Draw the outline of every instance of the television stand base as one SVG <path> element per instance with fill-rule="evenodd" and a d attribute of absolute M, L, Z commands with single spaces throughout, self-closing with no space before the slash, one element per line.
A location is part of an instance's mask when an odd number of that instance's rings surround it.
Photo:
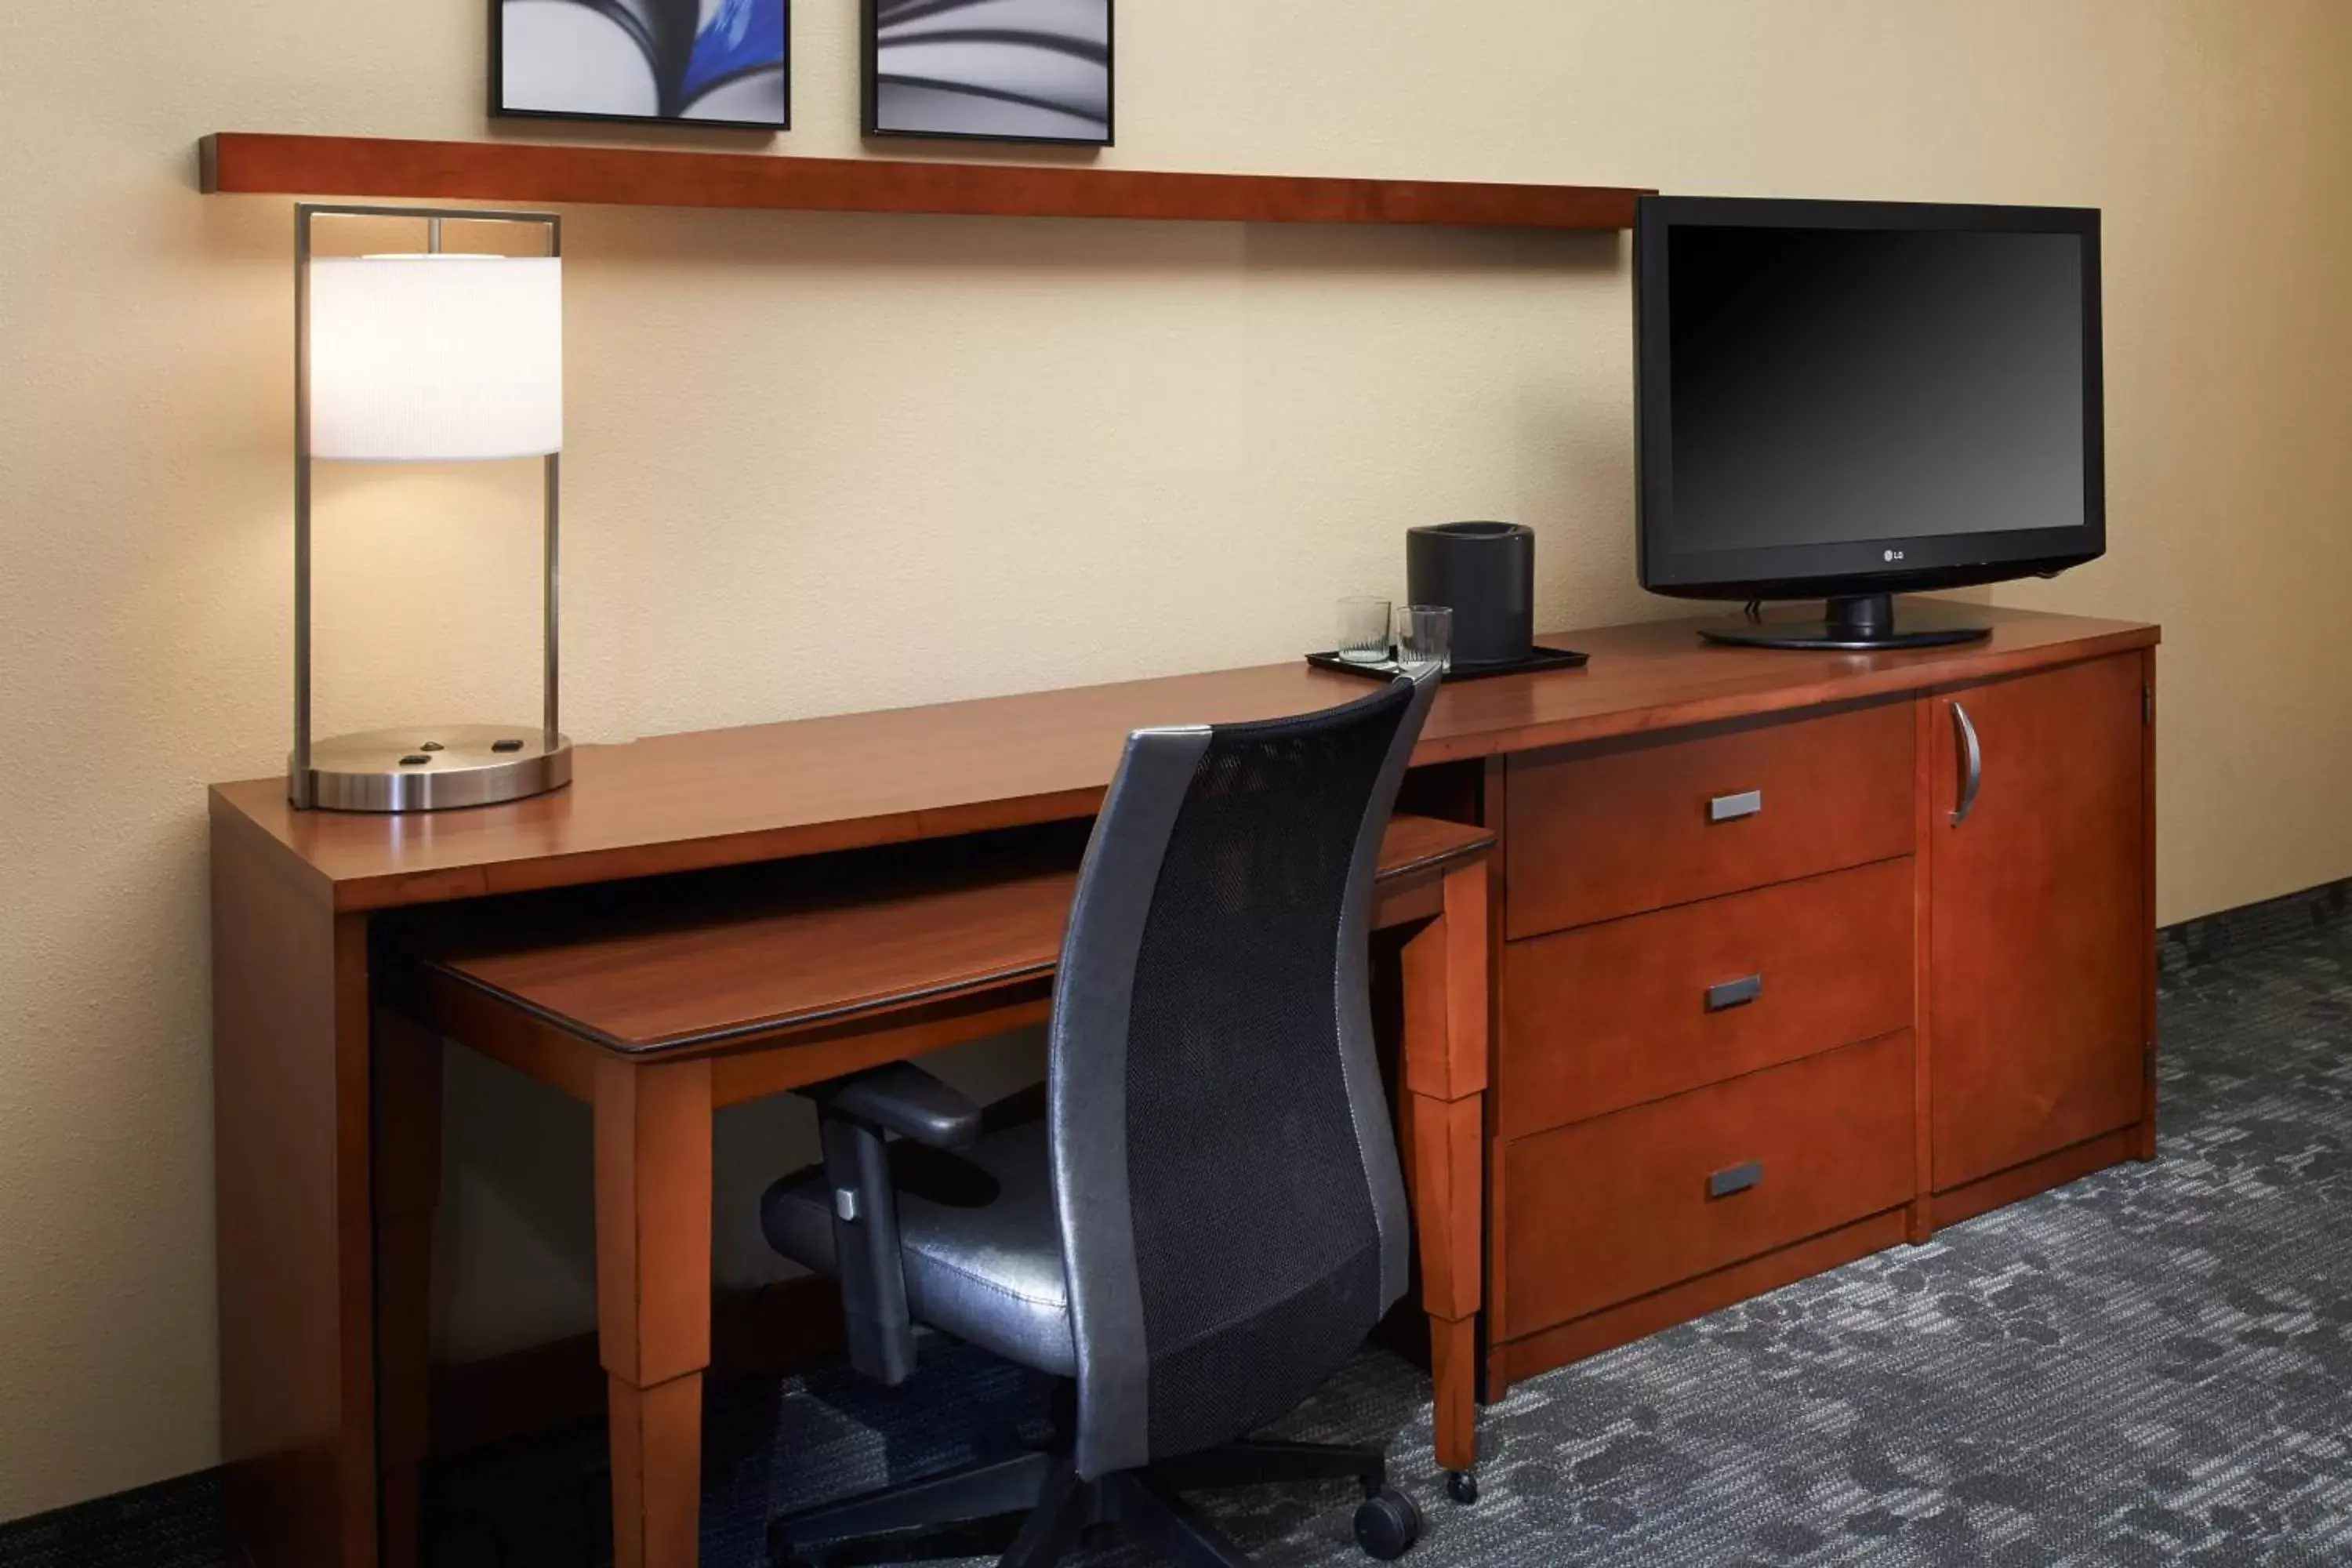
<path fill-rule="evenodd" d="M 1701 637 L 1716 643 L 1784 648 L 1853 650 L 1902 649 L 1953 645 L 1988 637 L 1991 626 L 1970 614 L 1970 607 L 1937 601 L 1906 600 L 1898 617 L 1893 595 L 1881 595 L 1829 597 L 1824 619 L 1783 621 L 1737 619 L 1700 627 Z"/>

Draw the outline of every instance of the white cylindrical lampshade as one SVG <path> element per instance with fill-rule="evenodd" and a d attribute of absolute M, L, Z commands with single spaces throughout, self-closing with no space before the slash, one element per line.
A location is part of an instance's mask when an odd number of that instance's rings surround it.
<path fill-rule="evenodd" d="M 437 254 L 312 259 L 310 279 L 310 444 L 315 457 L 365 461 L 467 460 L 546 455 L 561 450 L 562 423 L 562 278 L 560 258 Z"/>

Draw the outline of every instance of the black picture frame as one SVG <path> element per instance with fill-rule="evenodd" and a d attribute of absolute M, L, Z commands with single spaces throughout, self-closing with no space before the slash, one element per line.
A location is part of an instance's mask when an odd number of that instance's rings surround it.
<path fill-rule="evenodd" d="M 504 101 L 506 47 L 504 20 L 508 0 L 488 0 L 489 68 L 487 87 L 488 114 L 499 119 L 663 126 L 755 132 L 772 135 L 792 130 L 794 103 L 795 55 L 793 46 L 793 0 L 779 0 L 783 43 L 782 68 L 782 110 L 779 121 L 742 121 L 668 114 L 643 115 L 515 107 Z M 577 0 L 593 10 L 612 14 L 623 9 L 611 0 Z"/>
<path fill-rule="evenodd" d="M 1029 135 L 887 127 L 880 121 L 880 64 L 881 0 L 861 0 L 862 105 L 863 131 L 866 137 L 890 140 L 963 141 L 1002 144 L 1107 148 L 1116 145 L 1117 103 L 1117 0 L 1101 0 L 1105 18 L 1106 57 L 1104 62 L 1106 94 L 1103 134 L 1099 137 Z"/>

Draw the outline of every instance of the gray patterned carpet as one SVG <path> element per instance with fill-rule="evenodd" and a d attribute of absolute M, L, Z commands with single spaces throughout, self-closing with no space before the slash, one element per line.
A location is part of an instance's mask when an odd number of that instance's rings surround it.
<path fill-rule="evenodd" d="M 1828 1565 L 2352 1564 L 2352 1237 L 2338 1217 L 2352 1213 L 2352 925 L 2338 901 L 2271 910 L 2253 950 L 2191 927 L 2167 950 L 2161 1161 L 2103 1173 L 2062 1190 L 1525 1384 L 1483 1415 L 1485 1497 L 1468 1510 L 1444 1502 L 1431 1465 L 1425 1386 L 1403 1363 L 1369 1352 L 1286 1428 L 1296 1435 L 1391 1443 L 1397 1480 L 1423 1503 L 1429 1527 L 1408 1563 L 1802 1568 Z M 1044 1394 L 1034 1382 L 976 1352 L 943 1344 L 908 1388 L 884 1394 L 842 1370 L 719 1396 L 711 1412 L 703 1562 L 717 1568 L 762 1563 L 761 1523 L 772 1511 L 995 1453 L 1043 1429 Z M 448 1467 L 431 1485 L 435 1568 L 567 1568 L 604 1559 L 600 1431 Z M 217 1563 L 216 1488 L 207 1476 L 0 1529 L 0 1564 Z M 1345 1536 L 1351 1496 L 1340 1488 L 1203 1500 L 1267 1568 L 1363 1563 Z M 971 1559 L 1003 1542 L 982 1532 L 950 1548 Z M 1090 1565 L 1144 1562 L 1121 1549 L 1087 1557 Z"/>

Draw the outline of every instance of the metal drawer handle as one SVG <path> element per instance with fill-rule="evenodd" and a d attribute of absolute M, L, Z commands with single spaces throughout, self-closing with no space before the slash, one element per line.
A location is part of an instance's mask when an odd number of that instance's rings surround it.
<path fill-rule="evenodd" d="M 1710 823 L 1718 823 L 1744 818 L 1760 813 L 1763 804 L 1760 789 L 1712 797 L 1708 805 L 1708 819 Z"/>
<path fill-rule="evenodd" d="M 1977 731 L 1960 701 L 1953 700 L 1951 706 L 1957 735 L 1960 746 L 1963 773 L 1960 798 L 1951 815 L 1951 824 L 1956 826 L 1963 823 L 1976 802 L 1982 780 L 1982 753 Z"/>
<path fill-rule="evenodd" d="M 1709 1199 L 1718 1199 L 1748 1190 L 1759 1184 L 1763 1173 L 1760 1162 L 1750 1161 L 1713 1173 L 1708 1178 L 1707 1188 Z"/>
<path fill-rule="evenodd" d="M 1737 979 L 1708 986 L 1705 994 L 1706 1010 L 1711 1013 L 1750 1003 L 1760 995 L 1762 976 L 1758 973 Z"/>

